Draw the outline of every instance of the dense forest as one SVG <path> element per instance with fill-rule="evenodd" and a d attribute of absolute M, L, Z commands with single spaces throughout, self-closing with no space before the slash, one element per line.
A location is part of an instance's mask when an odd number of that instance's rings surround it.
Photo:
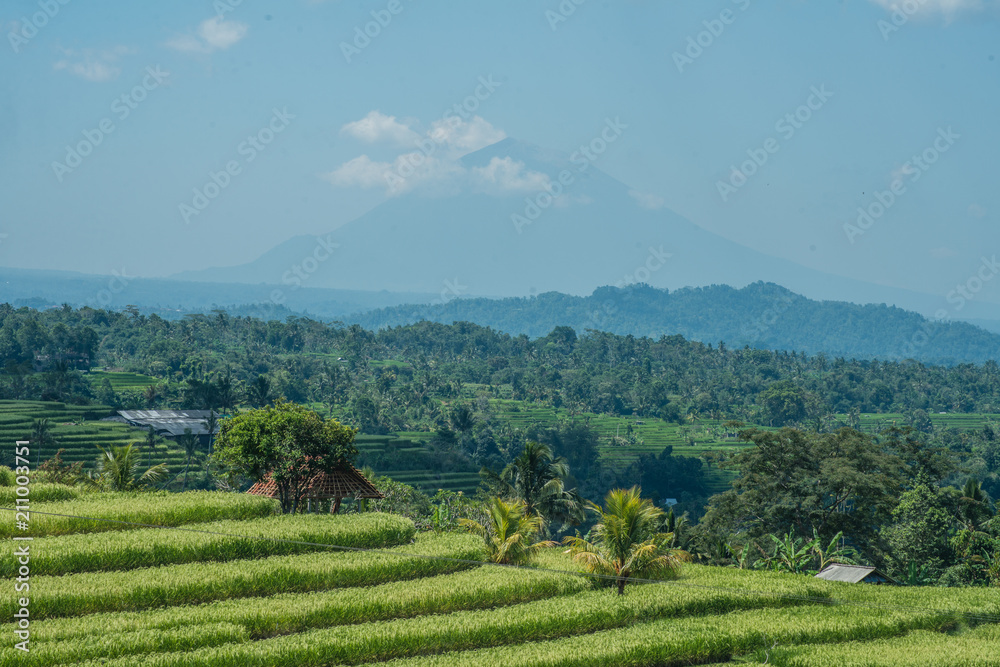
<path fill-rule="evenodd" d="M 754 557 L 740 548 L 783 532 L 788 540 L 848 540 L 866 559 L 902 572 L 912 561 L 929 564 L 925 577 L 969 581 L 981 545 L 948 541 L 981 539 L 961 532 L 965 496 L 955 490 L 973 478 L 965 493 L 988 499 L 1000 495 L 1000 428 L 988 420 L 980 430 L 935 429 L 931 413 L 1000 413 L 1000 367 L 994 362 L 939 367 L 912 361 L 881 362 L 705 344 L 674 335 L 652 339 L 558 326 L 542 337 L 514 336 L 471 323 L 419 323 L 375 331 L 293 317 L 281 322 L 232 316 L 222 311 L 170 321 L 129 308 L 122 312 L 68 307 L 43 311 L 0 305 L 0 398 L 47 400 L 128 408 L 216 408 L 229 413 L 239 406 L 266 406 L 281 398 L 314 406 L 369 434 L 426 432 L 439 469 L 508 469 L 531 441 L 544 444 L 569 467 L 566 484 L 585 498 L 598 498 L 610 488 L 638 484 L 653 498 L 678 496 L 693 520 L 705 514 L 695 530 L 683 522 L 671 530 L 683 546 L 717 563 Z M 613 470 L 598 457 L 598 438 L 583 414 L 621 415 L 680 423 L 703 417 L 727 421 L 727 428 L 754 447 L 713 461 L 736 472 L 731 489 L 710 499 L 706 490 L 706 459 L 674 455 L 670 448 Z M 497 399 L 563 409 L 568 419 L 516 428 L 493 410 Z M 148 375 L 157 380 L 141 391 L 115 390 L 106 379 L 94 383 L 87 372 L 97 366 Z M 925 531 L 942 529 L 933 554 L 906 553 L 907 530 Z M 882 434 L 858 432 L 860 413 L 899 413 L 906 423 L 886 423 Z M 985 515 L 967 518 L 967 530 L 978 531 Z M 934 527 L 924 520 L 929 507 L 938 513 Z"/>
<path fill-rule="evenodd" d="M 671 291 L 640 284 L 596 289 L 588 298 L 552 292 L 528 298 L 454 298 L 438 306 L 399 305 L 350 316 L 347 320 L 373 330 L 427 320 L 444 323 L 468 321 L 513 334 L 541 337 L 560 325 L 570 325 L 579 335 L 589 329 L 655 338 L 679 334 L 688 339 L 716 344 L 721 340 L 733 347 L 751 347 L 870 359 L 903 360 L 910 358 L 932 363 L 981 362 L 995 358 L 1000 350 L 1000 336 L 966 323 L 947 321 L 947 310 L 939 321 L 930 321 L 916 313 L 894 307 L 810 300 L 774 284 L 758 282 L 741 289 L 720 285 Z"/>

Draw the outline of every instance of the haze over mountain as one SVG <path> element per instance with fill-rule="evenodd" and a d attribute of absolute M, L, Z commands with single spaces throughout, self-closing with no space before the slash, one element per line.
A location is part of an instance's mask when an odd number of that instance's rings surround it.
<path fill-rule="evenodd" d="M 582 153 L 564 154 L 508 138 L 464 156 L 454 178 L 440 182 L 431 195 L 423 187 L 392 197 L 360 217 L 322 237 L 300 236 L 289 239 L 248 264 L 179 273 L 173 278 L 209 282 L 267 283 L 343 289 L 433 292 L 447 300 L 459 295 L 526 296 L 551 291 L 584 296 L 600 285 L 623 285 L 641 282 L 666 289 L 724 284 L 739 288 L 757 281 L 774 282 L 809 298 L 894 305 L 924 314 L 1000 319 L 1000 307 L 969 300 L 962 312 L 952 311 L 945 295 L 923 294 L 819 272 L 783 259 L 770 257 L 705 230 L 600 170 Z"/>
<path fill-rule="evenodd" d="M 946 364 L 995 360 L 1000 352 L 1000 336 L 964 322 L 934 323 L 919 314 L 883 305 L 859 305 L 841 302 L 811 300 L 774 284 L 755 283 L 738 290 L 727 286 L 683 289 L 671 292 L 642 285 L 600 288 L 587 298 L 549 292 L 531 298 L 481 299 L 457 299 L 435 306 L 396 306 L 347 317 L 345 321 L 373 329 L 395 326 L 426 320 L 448 324 L 463 320 L 514 334 L 525 334 L 533 338 L 547 335 L 557 326 L 572 326 L 580 335 L 589 329 L 654 338 L 676 335 L 714 345 L 721 341 L 733 348 L 747 346 L 851 358 L 893 360 L 911 359 Z"/>

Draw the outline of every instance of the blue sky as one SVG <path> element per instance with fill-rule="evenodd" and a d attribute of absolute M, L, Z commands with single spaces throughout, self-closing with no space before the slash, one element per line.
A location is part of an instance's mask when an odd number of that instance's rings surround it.
<path fill-rule="evenodd" d="M 1000 12 L 993 0 L 867 0 L 815 1 L 714 0 L 709 2 L 581 1 L 434 3 L 415 0 L 345 1 L 179 0 L 161 3 L 7 0 L 0 11 L 4 42 L 0 47 L 0 205 L 0 266 L 153 276 L 249 261 L 293 235 L 327 233 L 393 195 L 376 176 L 424 137 L 447 133 L 436 162 L 411 184 L 432 196 L 459 154 L 506 136 L 570 152 L 599 133 L 608 117 L 628 126 L 596 165 L 633 188 L 647 205 L 669 207 L 701 226 L 753 248 L 828 272 L 943 295 L 969 279 L 1000 247 L 1000 189 L 995 186 L 1000 140 Z M 184 215 L 214 178 L 219 191 L 198 214 Z M 460 123 L 446 123 L 446 111 L 471 99 L 476 108 Z M 999 282 L 985 285 L 975 298 L 1000 303 Z M 532 174 L 510 173 L 502 177 L 531 181 Z M 82 143 L 86 156 L 67 155 Z"/>

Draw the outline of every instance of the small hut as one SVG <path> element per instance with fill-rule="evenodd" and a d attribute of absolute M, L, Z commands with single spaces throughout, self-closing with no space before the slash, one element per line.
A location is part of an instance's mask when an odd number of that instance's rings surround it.
<path fill-rule="evenodd" d="M 305 495 L 310 507 L 313 500 L 333 500 L 330 512 L 335 514 L 339 509 L 343 498 L 356 498 L 381 499 L 385 496 L 352 465 L 345 463 L 341 468 L 329 473 L 318 473 L 309 481 Z M 254 484 L 246 493 L 274 498 L 278 498 L 278 488 L 268 474 L 264 479 Z"/>

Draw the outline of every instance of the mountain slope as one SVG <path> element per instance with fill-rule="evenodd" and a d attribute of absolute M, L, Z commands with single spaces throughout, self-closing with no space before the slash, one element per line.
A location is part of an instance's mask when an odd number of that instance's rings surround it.
<path fill-rule="evenodd" d="M 225 282 L 281 282 L 291 266 L 304 262 L 324 238 L 340 245 L 309 277 L 309 286 L 361 290 L 420 291 L 452 297 L 456 295 L 519 296 L 554 291 L 584 296 L 598 286 L 643 282 L 672 289 L 719 284 L 741 287 L 762 280 L 787 286 L 810 298 L 893 304 L 929 315 L 946 306 L 943 297 L 876 285 L 816 271 L 783 259 L 767 256 L 709 232 L 667 209 L 644 209 L 629 188 L 595 166 L 509 138 L 463 157 L 462 168 L 469 174 L 488 168 L 495 160 L 521 166 L 520 174 L 543 173 L 554 183 L 568 173 L 568 183 L 554 202 L 540 190 L 507 191 L 465 183 L 439 196 L 426 196 L 413 192 L 389 199 L 359 218 L 321 238 L 294 237 L 247 265 L 178 274 L 179 279 Z M 963 316 L 1000 319 L 997 307 L 971 303 Z"/>
<path fill-rule="evenodd" d="M 591 329 L 656 338 L 677 334 L 707 343 L 725 342 L 729 347 L 751 347 L 819 353 L 850 358 L 913 359 L 937 363 L 982 362 L 1000 358 L 1000 336 L 963 322 L 936 324 L 913 312 L 883 305 L 858 305 L 841 302 L 811 300 L 773 284 L 755 283 L 739 290 L 726 286 L 684 289 L 671 292 L 642 285 L 600 288 L 587 298 L 549 292 L 533 298 L 481 299 L 456 299 L 438 306 L 398 306 L 350 316 L 345 320 L 371 329 L 404 324 L 423 319 L 450 324 L 456 321 L 468 321 L 510 333 L 541 337 L 557 326 L 571 326 L 580 333 Z"/>

